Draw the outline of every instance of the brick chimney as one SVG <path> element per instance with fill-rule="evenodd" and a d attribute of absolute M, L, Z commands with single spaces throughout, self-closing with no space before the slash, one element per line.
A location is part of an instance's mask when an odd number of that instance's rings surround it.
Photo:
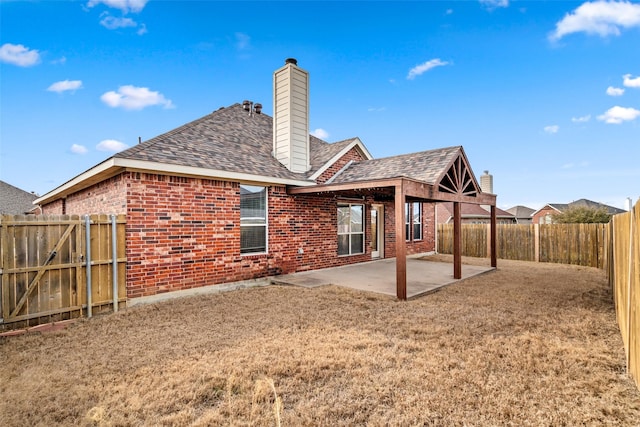
<path fill-rule="evenodd" d="M 275 157 L 292 172 L 302 173 L 307 172 L 310 168 L 309 141 L 309 76 L 308 72 L 298 67 L 296 59 L 287 58 L 283 67 L 275 71 L 273 77 L 274 96 L 273 121 L 274 125 L 273 132 L 273 152 Z"/>

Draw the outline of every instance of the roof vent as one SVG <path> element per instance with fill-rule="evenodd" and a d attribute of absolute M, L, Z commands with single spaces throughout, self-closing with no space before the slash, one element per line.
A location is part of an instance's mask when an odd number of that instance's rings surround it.
<path fill-rule="evenodd" d="M 285 64 L 290 64 L 297 65 L 297 60 L 294 58 L 288 58 L 285 60 Z"/>
<path fill-rule="evenodd" d="M 242 104 L 243 109 L 248 112 L 249 112 L 251 117 L 255 111 L 255 114 L 261 114 L 262 108 L 262 104 L 247 100 L 244 100 Z"/>

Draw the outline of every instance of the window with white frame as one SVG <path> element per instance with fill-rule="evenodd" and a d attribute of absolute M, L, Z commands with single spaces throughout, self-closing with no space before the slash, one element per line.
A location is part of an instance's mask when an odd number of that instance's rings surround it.
<path fill-rule="evenodd" d="M 405 204 L 405 237 L 406 241 L 417 240 L 422 240 L 422 203 L 418 202 L 409 202 Z"/>
<path fill-rule="evenodd" d="M 412 233 L 412 240 L 422 240 L 422 203 L 418 202 L 412 202 L 412 222 L 413 226 Z"/>
<path fill-rule="evenodd" d="M 364 205 L 360 204 L 338 204 L 337 211 L 338 243 L 338 255 L 351 255 L 364 253 L 364 242 L 365 238 L 364 231 Z"/>
<path fill-rule="evenodd" d="M 263 253 L 267 252 L 267 191 L 266 187 L 256 186 L 240 185 L 240 227 L 241 235 L 240 250 L 241 254 Z"/>

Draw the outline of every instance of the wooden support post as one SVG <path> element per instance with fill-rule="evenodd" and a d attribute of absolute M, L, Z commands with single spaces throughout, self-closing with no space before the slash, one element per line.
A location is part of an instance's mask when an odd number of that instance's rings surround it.
<path fill-rule="evenodd" d="M 407 300 L 406 279 L 406 251 L 405 220 L 404 216 L 405 212 L 405 202 L 404 187 L 402 183 L 395 186 L 395 224 L 396 246 L 396 278 L 397 298 L 400 300 Z"/>
<path fill-rule="evenodd" d="M 460 202 L 453 202 L 454 214 L 453 253 L 454 269 L 454 279 L 462 279 L 461 253 L 461 215 Z"/>
<path fill-rule="evenodd" d="M 491 209 L 491 225 L 490 223 L 491 231 L 490 235 L 491 257 L 491 266 L 495 268 L 497 267 L 497 215 L 496 206 L 492 204 Z"/>

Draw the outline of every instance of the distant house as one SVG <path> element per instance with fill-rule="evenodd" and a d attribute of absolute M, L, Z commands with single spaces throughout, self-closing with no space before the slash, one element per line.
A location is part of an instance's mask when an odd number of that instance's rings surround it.
<path fill-rule="evenodd" d="M 35 214 L 40 213 L 39 207 L 36 206 L 32 203 L 39 197 L 36 195 L 28 192 L 0 180 L 0 214 L 12 215 L 16 215 L 33 213 Z"/>
<path fill-rule="evenodd" d="M 532 214 L 535 212 L 535 209 L 520 205 L 518 205 L 513 207 L 506 210 L 508 212 L 512 214 L 516 219 L 516 224 L 532 224 L 533 222 Z"/>
<path fill-rule="evenodd" d="M 470 204 L 460 204 L 461 216 L 461 223 L 466 224 L 489 224 L 491 219 L 490 211 L 483 206 Z M 436 222 L 439 224 L 448 224 L 453 222 L 454 214 L 453 203 L 444 202 L 446 203 L 437 203 L 436 208 Z M 514 224 L 517 222 L 515 216 L 508 212 L 498 208 L 496 208 L 496 218 L 497 224 Z"/>
<path fill-rule="evenodd" d="M 406 297 L 406 255 L 435 251 L 435 202 L 477 203 L 495 208 L 495 196 L 482 192 L 461 146 L 435 149 L 375 160 L 358 137 L 331 143 L 309 135 L 308 72 L 298 67 L 296 59 L 289 59 L 273 75 L 273 118 L 262 113 L 260 104 L 247 101 L 226 107 L 116 154 L 39 198 L 45 214 L 82 214 L 113 213 L 126 215 L 127 297 L 133 298 L 221 283 L 237 282 L 276 275 L 395 257 L 398 298 Z M 454 278 L 461 278 L 461 256 L 454 255 Z"/>
<path fill-rule="evenodd" d="M 626 212 L 625 210 L 617 208 L 604 204 L 585 199 L 581 199 L 567 204 L 553 203 L 547 204 L 533 213 L 531 216 L 534 224 L 548 224 L 553 223 L 553 215 L 564 212 L 569 208 L 576 207 L 585 207 L 598 209 L 601 208 L 605 208 L 609 214 L 613 215 Z"/>

